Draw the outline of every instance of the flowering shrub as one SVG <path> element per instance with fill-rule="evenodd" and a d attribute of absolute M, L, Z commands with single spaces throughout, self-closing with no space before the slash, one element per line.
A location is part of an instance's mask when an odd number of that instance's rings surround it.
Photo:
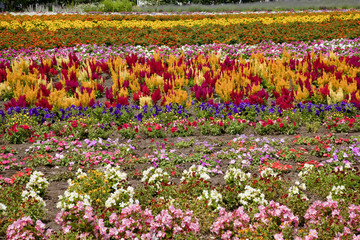
<path fill-rule="evenodd" d="M 34 171 L 30 176 L 29 182 L 26 184 L 26 188 L 35 192 L 40 196 L 44 196 L 46 190 L 49 184 L 49 183 L 44 176 L 44 174 L 43 173 L 38 171 Z"/>
<path fill-rule="evenodd" d="M 162 170 L 164 169 L 151 167 L 149 168 L 143 172 L 143 178 L 140 180 L 150 185 L 155 187 L 156 189 L 160 190 L 162 185 L 166 185 L 169 181 L 169 174 L 166 172 Z"/>
<path fill-rule="evenodd" d="M 109 197 L 106 201 L 105 203 L 105 207 L 109 208 L 111 207 L 115 207 L 121 209 L 132 204 L 138 203 L 138 200 L 135 200 L 133 199 L 134 195 L 134 188 L 130 186 L 125 189 L 120 188 L 116 189 L 114 193 L 111 193 Z"/>
<path fill-rule="evenodd" d="M 120 214 L 112 213 L 108 220 L 96 216 L 91 206 L 85 206 L 82 202 L 78 202 L 69 212 L 60 212 L 56 218 L 56 222 L 61 225 L 64 232 L 65 233 L 72 231 L 82 232 L 80 236 L 92 236 L 103 239 L 116 238 L 124 238 L 133 239 L 137 237 L 143 239 L 153 239 L 153 237 L 160 239 L 167 239 L 179 236 L 185 236 L 188 234 L 194 234 L 199 232 L 200 227 L 197 219 L 193 217 L 192 211 L 183 212 L 181 209 L 177 209 L 172 205 L 168 209 L 162 210 L 159 214 L 154 217 L 150 210 L 146 209 L 143 211 L 139 204 L 132 204 L 122 209 Z"/>
<path fill-rule="evenodd" d="M 345 220 L 341 213 L 337 202 L 330 199 L 325 202 L 317 201 L 313 202 L 313 204 L 309 207 L 304 216 L 305 220 L 305 229 L 312 229 L 316 230 L 318 238 L 328 238 L 334 235 L 339 232 L 343 232 L 344 228 Z"/>
<path fill-rule="evenodd" d="M 246 173 L 239 169 L 232 167 L 230 167 L 225 174 L 224 178 L 226 183 L 227 184 L 231 186 L 239 185 L 243 185 L 241 184 L 244 183 L 249 179 L 251 178 L 251 173 Z"/>
<path fill-rule="evenodd" d="M 201 134 L 206 135 L 214 135 L 214 136 L 222 134 L 224 131 L 225 126 L 222 120 L 217 120 L 212 117 L 210 117 L 210 121 L 206 119 L 201 119 L 200 121 L 201 123 L 199 127 Z"/>
<path fill-rule="evenodd" d="M 288 191 L 288 194 L 290 198 L 294 198 L 299 199 L 299 198 L 305 200 L 309 200 L 305 194 L 302 192 L 306 190 L 306 185 L 303 183 L 300 184 L 298 181 L 296 181 L 294 186 L 290 187 Z"/>
<path fill-rule="evenodd" d="M 194 127 L 192 123 L 187 119 L 179 119 L 181 120 L 176 120 L 168 124 L 168 131 L 170 131 L 171 136 L 178 137 L 184 137 L 193 135 L 194 131 Z"/>
<path fill-rule="evenodd" d="M 240 207 L 233 212 L 227 212 L 223 207 L 219 211 L 219 215 L 216 220 L 213 224 L 211 228 L 211 232 L 216 236 L 214 237 L 219 237 L 222 239 L 235 239 L 241 237 L 246 236 L 246 230 L 250 231 L 249 225 L 250 221 L 250 217 L 245 213 L 243 207 Z"/>
<path fill-rule="evenodd" d="M 196 199 L 200 200 L 204 200 L 207 205 L 211 207 L 213 209 L 218 210 L 221 208 L 222 196 L 216 189 L 208 191 L 209 190 L 203 190 L 202 194 Z"/>
<path fill-rule="evenodd" d="M 6 139 L 11 143 L 14 144 L 18 144 L 26 142 L 30 137 L 33 132 L 33 131 L 30 126 L 26 125 L 20 125 L 17 123 L 16 123 L 11 126 L 11 127 L 7 129 L 5 134 L 4 137 Z"/>
<path fill-rule="evenodd" d="M 225 131 L 227 133 L 234 135 L 238 134 L 242 134 L 245 129 L 248 125 L 249 124 L 249 120 L 237 118 L 237 119 L 231 115 L 227 117 L 231 120 L 225 124 L 227 124 Z"/>
<path fill-rule="evenodd" d="M 266 120 L 260 120 L 256 125 L 255 130 L 257 133 L 262 135 L 269 134 L 279 133 L 284 134 L 294 134 L 296 129 L 298 128 L 298 126 L 294 121 L 293 123 L 287 115 L 285 118 L 278 118 L 275 120 L 270 119 Z"/>
<path fill-rule="evenodd" d="M 45 231 L 45 225 L 41 220 L 37 220 L 34 225 L 34 221 L 28 216 L 27 216 L 17 220 L 10 225 L 9 226 L 7 230 L 7 239 L 40 239 L 49 239 L 52 234 L 52 230 L 50 229 L 49 229 Z"/>
<path fill-rule="evenodd" d="M 163 124 L 153 123 L 145 123 L 145 124 L 141 126 L 140 131 L 146 135 L 147 136 L 151 138 L 164 138 L 165 136 L 165 131 L 166 129 L 161 125 Z"/>
<path fill-rule="evenodd" d="M 184 170 L 182 174 L 181 182 L 185 181 L 189 181 L 192 179 L 196 179 L 209 180 L 210 178 L 209 172 L 207 168 L 200 165 L 198 166 L 192 165 L 188 170 Z"/>
<path fill-rule="evenodd" d="M 81 201 L 86 206 L 91 206 L 91 199 L 89 195 L 85 193 L 80 193 L 80 194 L 73 190 L 69 190 L 69 189 L 65 191 L 63 196 L 59 196 L 59 200 L 60 200 L 57 204 L 57 208 L 59 208 L 63 211 L 71 209 L 75 206 L 77 202 Z M 71 181 L 69 181 L 69 187 L 71 187 Z"/>
<path fill-rule="evenodd" d="M 299 218 L 293 214 L 289 208 L 271 200 L 267 206 L 262 205 L 258 206 L 259 213 L 254 213 L 254 221 L 253 225 L 257 232 L 262 235 L 270 235 L 274 236 L 278 234 L 282 235 L 285 239 L 290 239 L 293 234 L 297 232 L 297 228 L 299 223 Z"/>
<path fill-rule="evenodd" d="M 265 199 L 265 195 L 262 193 L 261 193 L 260 189 L 255 189 L 248 185 L 246 185 L 244 189 L 244 192 L 240 193 L 238 196 L 240 204 L 246 209 L 248 209 L 251 207 L 258 206 L 256 205 L 262 204 L 267 205 L 268 203 L 269 202 Z"/>

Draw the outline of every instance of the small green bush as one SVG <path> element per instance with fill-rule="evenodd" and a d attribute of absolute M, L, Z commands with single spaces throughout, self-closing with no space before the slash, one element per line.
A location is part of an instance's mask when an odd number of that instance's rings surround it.
<path fill-rule="evenodd" d="M 133 3 L 128 0 L 105 0 L 100 3 L 104 6 L 104 11 L 107 12 L 118 12 L 131 11 L 132 9 Z"/>

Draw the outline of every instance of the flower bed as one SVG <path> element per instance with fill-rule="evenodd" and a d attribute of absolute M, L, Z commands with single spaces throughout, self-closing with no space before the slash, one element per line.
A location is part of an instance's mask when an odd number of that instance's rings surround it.
<path fill-rule="evenodd" d="M 0 27 L 8 48 L 0 51 L 0 236 L 6 235 L 8 239 L 279 239 L 360 239 L 360 147 L 360 70 L 358 22 L 360 14 L 356 11 L 345 12 L 230 15 L 166 15 L 162 16 L 106 15 L 0 16 Z M 123 45 L 106 46 L 126 40 L 129 44 L 140 43 L 146 46 Z M 256 45 L 244 44 L 228 45 L 215 43 L 257 43 L 261 40 L 273 40 Z M 133 29 L 126 28 L 130 24 L 137 26 L 140 35 L 136 37 Z M 82 34 L 76 40 L 64 37 L 78 32 Z M 44 37 L 57 36 L 45 44 Z M 182 44 L 208 44 L 199 46 Z M 35 41 L 28 41 L 30 35 Z"/>
<path fill-rule="evenodd" d="M 163 16 L 125 15 L 58 15 L 22 16 L 0 15 L 0 26 L 2 30 L 2 36 L 0 44 L 0 49 L 13 48 L 17 49 L 38 47 L 44 49 L 73 46 L 84 43 L 101 45 L 105 43 L 109 45 L 127 44 L 132 45 L 160 45 L 177 46 L 199 44 L 222 43 L 226 44 L 243 43 L 254 44 L 264 41 L 272 41 L 278 43 L 298 41 L 310 41 L 318 39 L 324 39 L 355 38 L 359 36 L 358 27 L 359 11 L 338 12 L 310 13 L 249 14 L 211 15 L 167 15 Z"/>

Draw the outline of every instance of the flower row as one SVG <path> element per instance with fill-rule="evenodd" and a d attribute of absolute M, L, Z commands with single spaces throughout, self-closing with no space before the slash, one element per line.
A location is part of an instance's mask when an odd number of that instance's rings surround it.
<path fill-rule="evenodd" d="M 187 60 L 200 54 L 209 55 L 213 53 L 217 53 L 223 58 L 229 57 L 231 59 L 242 57 L 246 59 L 250 58 L 252 54 L 258 53 L 268 57 L 273 57 L 280 58 L 284 53 L 284 49 L 292 55 L 305 55 L 314 51 L 315 54 L 322 54 L 328 55 L 333 53 L 339 56 L 350 56 L 359 54 L 360 44 L 360 38 L 354 39 L 315 40 L 309 43 L 305 42 L 278 43 L 270 42 L 263 42 L 255 45 L 241 44 L 228 45 L 226 44 L 190 45 L 185 45 L 177 48 L 166 46 L 159 46 L 155 45 L 147 46 L 138 46 L 124 45 L 120 46 L 90 45 L 85 44 L 73 47 L 43 50 L 41 49 L 26 49 L 14 50 L 16 49 L 1 50 L 1 63 L 8 64 L 15 59 L 25 58 L 31 60 L 38 61 L 42 58 L 54 58 L 66 57 L 71 53 L 75 54 L 80 61 L 93 57 L 97 60 L 107 60 L 114 57 L 124 58 L 131 55 L 136 55 L 150 60 L 157 51 L 162 58 L 166 58 L 170 55 L 174 55 L 179 58 L 182 56 Z"/>
<path fill-rule="evenodd" d="M 133 55 L 122 58 L 116 57 L 104 61 L 91 58 L 81 62 L 76 55 L 70 54 L 66 57 L 42 59 L 38 62 L 32 60 L 22 59 L 13 61 L 10 67 L 7 63 L 0 64 L 0 98 L 10 100 L 4 108 L 14 107 L 37 106 L 52 109 L 66 108 L 72 105 L 85 107 L 94 105 L 97 98 L 105 96 L 111 105 L 127 105 L 131 102 L 144 106 L 178 104 L 190 107 L 192 98 L 200 102 L 217 101 L 238 104 L 245 103 L 266 105 L 269 101 L 283 109 L 293 108 L 296 102 L 335 103 L 343 101 L 359 105 L 360 101 L 359 89 L 360 83 L 359 56 L 342 57 L 331 53 L 330 56 L 310 54 L 300 59 L 285 52 L 281 58 L 267 58 L 260 54 L 253 54 L 248 61 L 241 57 L 236 59 L 222 58 L 220 54 L 207 56 L 199 54 L 186 61 L 184 57 L 177 59 L 175 55 L 170 55 L 163 60 L 158 52 L 151 59 L 147 59 Z M 105 88 L 105 83 L 112 85 Z"/>
<path fill-rule="evenodd" d="M 142 173 L 144 186 L 135 189 L 129 185 L 126 174 L 119 167 L 107 166 L 101 170 L 77 171 L 74 179 L 68 181 L 69 185 L 63 196 L 60 196 L 58 206 L 61 210 L 55 220 L 62 228 L 60 234 L 70 234 L 99 237 L 103 239 L 122 237 L 150 239 L 155 236 L 161 239 L 167 239 L 181 236 L 193 239 L 197 233 L 208 234 L 223 239 L 235 239 L 239 237 L 271 236 L 277 239 L 289 239 L 296 235 L 298 239 L 330 238 L 353 239 L 359 235 L 360 209 L 357 187 L 352 183 L 360 180 L 359 170 L 341 162 L 338 166 L 305 164 L 298 175 L 302 182 L 288 183 L 277 168 L 263 168 L 259 175 L 247 173 L 242 169 L 230 166 L 225 175 L 225 186 L 213 187 L 209 182 L 211 173 L 208 168 L 195 165 L 183 171 L 180 183 L 170 183 L 171 176 L 162 169 L 149 168 Z M 35 224 L 28 216 L 14 221 L 7 227 L 7 238 L 14 239 L 25 234 L 48 238 L 53 234 L 59 234 L 49 229 L 45 232 L 45 227 L 39 219 Z M 35 203 L 41 210 L 45 205 L 39 206 L 42 201 L 38 194 L 45 191 L 48 183 L 41 173 L 33 172 L 27 181 L 26 188 L 34 191 L 34 195 L 23 196 L 21 201 L 36 199 Z M 326 196 L 327 200 L 310 202 L 306 195 L 310 191 Z M 6 218 L 8 202 L 1 201 L 0 219 Z M 10 186 L 4 185 L 7 191 Z M 33 215 L 36 221 L 39 216 Z"/>
<path fill-rule="evenodd" d="M 166 20 L 159 21 L 133 20 L 129 21 L 125 20 L 117 21 L 106 21 L 94 19 L 90 21 L 72 20 L 56 20 L 56 18 L 49 20 L 33 20 L 27 21 L 20 18 L 19 21 L 0 21 L 0 28 L 3 28 L 15 30 L 21 29 L 26 31 L 30 31 L 35 29 L 55 31 L 59 29 L 70 28 L 70 29 L 97 28 L 114 28 L 118 29 L 127 28 L 151 28 L 155 29 L 160 28 L 172 28 L 180 26 L 190 28 L 194 26 L 201 26 L 218 25 L 222 26 L 257 23 L 266 24 L 283 24 L 297 22 L 313 22 L 318 23 L 336 20 L 346 21 L 347 20 L 358 20 L 360 17 L 360 13 L 356 11 L 354 12 L 327 13 L 287 14 L 274 14 L 270 16 L 265 15 L 241 15 L 219 16 L 215 18 L 211 18 L 179 20 L 166 21 Z"/>
<path fill-rule="evenodd" d="M 131 139 L 143 136 L 151 138 L 178 137 L 194 136 L 199 134 L 216 136 L 226 133 L 233 135 L 241 134 L 245 131 L 251 131 L 260 135 L 273 134 L 295 134 L 300 127 L 305 127 L 308 132 L 317 132 L 321 129 L 333 132 L 360 132 L 360 115 L 351 115 L 351 108 L 337 107 L 327 110 L 313 107 L 308 109 L 300 108 L 295 111 L 275 112 L 274 108 L 266 108 L 262 109 L 245 105 L 245 110 L 239 114 L 239 108 L 214 110 L 209 107 L 209 110 L 201 109 L 201 105 L 195 108 L 197 118 L 189 117 L 186 110 L 181 108 L 168 109 L 152 108 L 143 107 L 137 115 L 133 114 L 137 108 L 105 108 L 101 107 L 80 109 L 70 108 L 53 113 L 39 109 L 32 109 L 28 112 L 24 109 L 18 112 L 9 109 L 8 113 L 3 115 L 2 126 L 0 130 L 0 136 L 10 143 L 17 144 L 29 141 L 44 140 L 57 136 L 68 137 L 75 139 L 86 139 L 106 138 L 112 133 L 116 132 L 126 139 Z"/>
<path fill-rule="evenodd" d="M 293 14 L 288 16 L 280 17 L 275 20 L 270 16 L 259 17 L 258 15 L 251 17 L 230 15 L 234 18 L 206 18 L 198 20 L 160 21 L 133 20 L 129 21 L 83 21 L 79 20 L 71 21 L 60 20 L 48 21 L 35 20 L 31 21 L 2 21 L 3 30 L 0 45 L 0 49 L 12 48 L 17 49 L 37 47 L 47 49 L 62 47 L 69 47 L 81 44 L 95 44 L 100 45 L 104 43 L 108 45 L 140 45 L 144 46 L 153 45 L 181 46 L 186 44 L 193 45 L 217 43 L 231 44 L 240 43 L 255 44 L 264 41 L 272 41 L 278 43 L 300 41 L 311 41 L 319 39 L 334 39 L 347 38 L 351 39 L 359 37 L 358 20 L 358 12 L 310 16 Z"/>

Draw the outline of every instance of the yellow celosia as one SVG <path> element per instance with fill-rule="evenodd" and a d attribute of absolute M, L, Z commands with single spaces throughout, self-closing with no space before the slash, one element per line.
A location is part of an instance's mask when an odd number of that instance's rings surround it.
<path fill-rule="evenodd" d="M 150 106 L 154 105 L 152 103 L 152 98 L 149 96 L 143 96 L 139 98 L 139 103 L 140 107 L 142 107 L 146 105 Z"/>
<path fill-rule="evenodd" d="M 165 100 L 165 105 L 167 105 L 171 103 L 176 103 L 182 105 L 186 105 L 186 103 L 188 100 L 188 96 L 186 91 L 184 90 L 178 89 L 167 92 L 167 95 L 164 96 Z"/>

